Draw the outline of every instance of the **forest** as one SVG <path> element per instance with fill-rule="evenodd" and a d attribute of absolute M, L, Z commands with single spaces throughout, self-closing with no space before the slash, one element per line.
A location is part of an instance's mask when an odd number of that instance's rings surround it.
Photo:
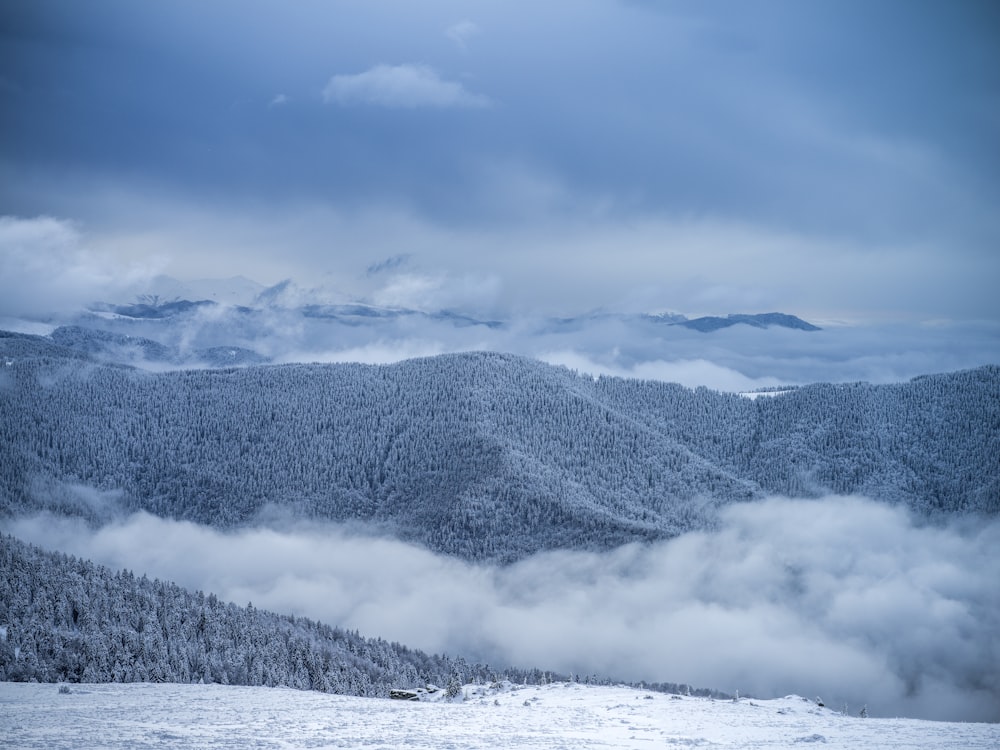
<path fill-rule="evenodd" d="M 469 560 L 510 562 L 544 549 L 607 549 L 627 542 L 659 539 L 710 526 L 719 506 L 768 496 L 817 497 L 830 493 L 860 494 L 926 515 L 1000 512 L 1000 368 L 991 366 L 888 385 L 818 384 L 757 398 L 649 381 L 587 376 L 517 356 L 482 352 L 410 360 L 391 365 L 270 365 L 157 373 L 97 362 L 39 337 L 8 335 L 0 339 L 0 509 L 7 517 L 45 510 L 101 522 L 113 514 L 139 511 L 226 528 L 250 524 L 275 515 L 370 524 L 402 539 Z"/>

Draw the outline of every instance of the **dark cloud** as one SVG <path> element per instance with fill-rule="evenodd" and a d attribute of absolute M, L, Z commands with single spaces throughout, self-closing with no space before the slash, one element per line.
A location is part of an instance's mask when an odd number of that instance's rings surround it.
<path fill-rule="evenodd" d="M 902 511 L 859 498 L 831 497 L 814 501 L 773 500 L 727 508 L 717 531 L 690 534 L 653 546 L 629 546 L 601 555 L 573 552 L 545 553 L 503 569 L 472 566 L 391 540 L 356 536 L 338 527 L 257 529 L 228 533 L 142 515 L 90 532 L 71 521 L 46 518 L 9 523 L 7 528 L 20 538 L 215 593 L 229 600 L 313 617 L 425 649 L 580 673 L 597 672 L 633 679 L 679 681 L 770 697 L 792 692 L 821 696 L 832 705 L 867 703 L 873 714 L 992 721 L 1000 720 L 1000 657 L 994 637 L 1000 625 L 999 562 L 1000 524 L 959 521 L 949 527 L 924 525 Z"/>
<path fill-rule="evenodd" d="M 436 268 L 500 274 L 535 301 L 555 292 L 574 299 L 576 309 L 601 306 L 648 281 L 670 295 L 695 287 L 780 308 L 816 299 L 827 311 L 835 304 L 964 317 L 998 314 L 989 280 L 997 277 L 996 150 L 991 111 L 998 86 L 986 71 L 998 54 L 972 6 L 911 12 L 906 5 L 813 4 L 807 14 L 784 2 L 740 10 L 680 2 L 657 14 L 605 2 L 483 8 L 485 28 L 473 54 L 458 55 L 440 30 L 454 21 L 454 5 L 381 3 L 350 7 L 306 2 L 293 9 L 264 2 L 249 14 L 230 4 L 92 2 L 86 9 L 40 0 L 28 10 L 11 11 L 4 44 L 4 126 L 0 149 L 0 202 L 11 212 L 65 216 L 115 235 L 116 244 L 137 256 L 148 250 L 131 229 L 171 250 L 180 276 L 204 277 L 207 247 L 235 273 L 245 265 L 298 265 L 276 276 L 312 276 L 331 263 L 364 268 L 379 258 L 430 248 Z M 332 230 L 344 217 L 363 216 L 360 238 Z M 396 108 L 356 105 L 371 101 L 437 105 Z M 444 106 L 480 102 L 485 95 L 498 105 L 489 108 Z M 330 97 L 353 106 L 323 103 L 333 75 Z"/>
<path fill-rule="evenodd" d="M 467 8 L 453 2 L 296 3 L 256 2 L 252 13 L 237 3 L 152 2 L 137 6 L 115 0 L 96 0 L 85 7 L 54 0 L 4 10 L 4 122 L 0 162 L 16 179 L 4 179 L 1 197 L 11 211 L 95 220 L 85 194 L 58 208 L 46 196 L 69 179 L 111 182 L 130 192 L 158 191 L 218 207 L 234 196 L 261 203 L 332 203 L 346 207 L 405 206 L 434 223 L 492 227 L 525 220 L 520 204 L 498 200 L 489 179 L 494 169 L 513 162 L 568 188 L 573 198 L 563 208 L 572 217 L 580 204 L 598 205 L 624 220 L 655 215 L 712 217 L 885 247 L 926 241 L 951 258 L 986 258 L 995 246 L 998 156 L 992 115 L 998 84 L 989 71 L 1000 68 L 989 12 L 979 4 L 939 4 L 820 2 L 806 12 L 794 3 L 775 1 L 735 9 L 710 3 L 626 4 L 596 0 L 515 6 L 483 3 L 473 21 L 456 21 Z M 337 101 L 409 103 L 408 108 L 324 105 L 323 88 Z M 464 54 L 455 48 L 477 28 L 488 28 Z M 780 264 L 758 256 L 781 276 Z"/>

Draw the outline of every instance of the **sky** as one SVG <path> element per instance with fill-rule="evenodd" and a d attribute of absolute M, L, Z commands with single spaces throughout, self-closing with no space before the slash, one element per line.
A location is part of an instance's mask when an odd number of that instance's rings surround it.
<path fill-rule="evenodd" d="M 597 309 L 717 314 L 779 310 L 810 319 L 861 322 L 1000 320 L 1000 211 L 1000 12 L 994 2 L 776 0 L 747 3 L 564 0 L 536 3 L 373 0 L 219 1 L 30 0 L 0 6 L 0 291 L 30 312 L 79 300 L 106 299 L 130 283 L 163 273 L 186 280 L 245 276 L 268 286 L 287 278 L 346 298 L 502 313 L 566 314 Z"/>

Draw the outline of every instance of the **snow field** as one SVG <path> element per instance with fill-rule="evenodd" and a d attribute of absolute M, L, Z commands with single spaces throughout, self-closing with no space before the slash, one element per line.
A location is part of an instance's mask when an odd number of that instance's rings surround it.
<path fill-rule="evenodd" d="M 667 695 L 623 687 L 600 687 L 561 682 L 543 686 L 464 686 L 463 699 L 419 702 L 349 697 L 277 688 L 166 684 L 127 684 L 73 685 L 67 695 L 54 684 L 0 683 L 0 747 L 55 750 L 86 748 L 464 748 L 648 748 L 661 747 L 764 748 L 932 748 L 936 750 L 1000 748 L 1000 725 L 951 723 L 904 719 L 864 719 L 848 716 L 796 696 L 773 700 L 714 701 L 706 698 Z"/>

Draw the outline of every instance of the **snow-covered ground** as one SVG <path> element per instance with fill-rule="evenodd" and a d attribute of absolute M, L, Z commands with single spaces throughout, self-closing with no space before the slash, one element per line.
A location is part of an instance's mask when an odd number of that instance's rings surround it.
<path fill-rule="evenodd" d="M 948 723 L 906 719 L 876 719 L 845 715 L 800 697 L 766 700 L 715 701 L 704 698 L 667 695 L 622 687 L 595 687 L 563 682 L 542 686 L 465 687 L 465 701 L 412 702 L 348 697 L 275 688 L 226 687 L 217 685 L 136 684 L 75 685 L 65 694 L 54 684 L 0 683 L 0 747 L 31 748 L 293 748 L 621 748 L 705 747 L 720 748 L 957 748 L 1000 748 L 1000 725 Z"/>

